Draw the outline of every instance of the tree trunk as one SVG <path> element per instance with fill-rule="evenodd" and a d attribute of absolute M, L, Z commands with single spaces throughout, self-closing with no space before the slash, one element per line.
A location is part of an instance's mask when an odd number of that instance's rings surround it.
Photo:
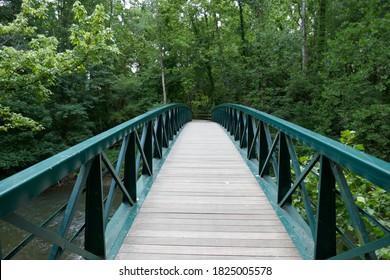
<path fill-rule="evenodd" d="M 305 74 L 307 67 L 308 56 L 307 53 L 307 42 L 306 23 L 306 0 L 302 0 L 301 16 L 301 20 L 302 40 L 302 70 Z"/>
<path fill-rule="evenodd" d="M 222 44 L 220 31 L 219 28 L 219 17 L 218 17 L 216 12 L 212 13 L 214 14 L 215 28 L 215 30 L 217 38 L 217 43 L 219 51 L 219 54 L 222 58 L 223 54 L 223 48 Z"/>
<path fill-rule="evenodd" d="M 164 48 L 160 47 L 160 60 L 161 72 L 161 76 L 163 92 L 163 103 L 166 104 L 167 102 L 167 95 L 165 81 L 165 73 L 164 69 L 163 54 L 163 49 Z"/>
<path fill-rule="evenodd" d="M 161 78 L 163 93 L 163 104 L 167 104 L 167 95 L 165 82 L 165 78 L 164 59 L 164 54 L 163 39 L 163 35 L 162 24 L 163 26 L 162 20 L 163 22 L 162 16 L 160 13 L 160 2 L 157 2 L 157 25 L 159 41 L 160 61 L 161 74 Z"/>
<path fill-rule="evenodd" d="M 321 59 L 322 57 L 322 53 L 323 53 L 325 49 L 326 39 L 326 0 L 320 0 L 319 5 L 319 16 L 318 21 L 317 42 L 317 59 Z"/>
<path fill-rule="evenodd" d="M 240 21 L 240 32 L 242 43 L 242 54 L 245 58 L 247 55 L 247 50 L 245 32 L 245 27 L 243 11 L 243 5 L 242 0 L 238 0 L 239 11 Z"/>

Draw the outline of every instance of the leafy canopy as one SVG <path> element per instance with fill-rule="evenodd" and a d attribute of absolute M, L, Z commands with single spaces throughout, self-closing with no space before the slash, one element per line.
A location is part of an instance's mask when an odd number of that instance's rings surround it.
<path fill-rule="evenodd" d="M 87 62 L 95 64 L 100 63 L 103 55 L 109 53 L 118 53 L 111 29 L 105 26 L 106 16 L 103 5 L 97 5 L 94 12 L 89 16 L 80 1 L 75 2 L 72 9 L 75 21 L 70 30 L 70 40 L 74 48 L 61 52 L 57 52 L 59 41 L 54 37 L 36 33 L 36 27 L 30 25 L 30 21 L 36 18 L 41 19 L 47 19 L 48 1 L 40 1 L 36 3 L 29 0 L 25 0 L 22 4 L 21 11 L 12 22 L 6 25 L 0 24 L 0 131 L 5 132 L 10 129 L 21 128 L 36 131 L 44 127 L 31 118 L 14 111 L 11 107 L 3 104 L 11 97 L 16 97 L 20 94 L 28 93 L 41 102 L 47 101 L 53 93 L 50 88 L 55 82 L 57 78 L 74 71 L 84 71 Z M 7 43 L 17 36 L 23 38 L 26 43 L 14 46 Z"/>

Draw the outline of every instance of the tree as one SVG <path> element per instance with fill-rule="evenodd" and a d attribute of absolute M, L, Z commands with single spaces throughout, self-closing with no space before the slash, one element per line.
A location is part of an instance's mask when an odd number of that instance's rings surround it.
<path fill-rule="evenodd" d="M 389 144 L 389 137 L 390 131 L 386 119 L 390 119 L 390 69 L 388 65 L 390 49 L 387 39 L 390 35 L 390 13 L 387 5 L 381 6 L 375 1 L 343 1 L 337 6 L 338 12 L 335 16 L 341 27 L 331 32 L 327 41 L 327 48 L 324 52 L 321 67 L 321 77 L 324 88 L 317 104 L 318 108 L 318 119 L 322 119 L 317 130 L 328 135 L 335 135 L 347 128 L 357 130 L 357 140 L 366 147 L 366 151 L 381 158 L 389 160 L 390 156 L 386 148 Z"/>
<path fill-rule="evenodd" d="M 0 51 L 0 131 L 6 132 L 10 129 L 17 128 L 40 130 L 44 128 L 35 121 L 21 112 L 13 112 L 11 104 L 5 105 L 10 96 L 16 96 L 22 93 L 27 92 L 42 102 L 46 101 L 53 94 L 49 87 L 54 85 L 56 78 L 75 70 L 82 71 L 87 61 L 97 63 L 101 61 L 101 56 L 106 52 L 117 52 L 110 29 L 105 27 L 105 14 L 103 6 L 97 6 L 94 12 L 89 16 L 80 2 L 76 1 L 73 7 L 73 11 L 76 23 L 71 26 L 69 39 L 74 48 L 57 53 L 59 42 L 55 37 L 36 33 L 36 27 L 29 25 L 29 20 L 34 18 L 43 19 L 47 18 L 48 3 L 42 1 L 37 4 L 29 0 L 22 2 L 21 11 L 16 17 L 14 21 L 6 25 L 0 25 L 0 35 L 3 39 Z M 24 47 L 12 46 L 9 38 L 13 36 L 22 36 L 28 39 Z"/>
<path fill-rule="evenodd" d="M 9 149 L 2 149 L 0 153 L 0 177 L 9 175 L 27 166 L 59 152 L 65 148 L 91 136 L 94 130 L 94 124 L 88 115 L 97 99 L 94 95 L 85 94 L 86 83 L 89 79 L 91 69 L 111 54 L 117 54 L 118 51 L 114 43 L 112 31 L 105 26 L 106 14 L 102 6 L 97 6 L 92 14 L 88 15 L 84 7 L 78 1 L 73 4 L 74 22 L 70 26 L 70 35 L 67 39 L 71 49 L 61 49 L 60 42 L 66 39 L 53 36 L 55 30 L 49 34 L 47 26 L 56 26 L 54 22 L 57 18 L 53 7 L 55 3 L 39 1 L 24 1 L 21 7 L 21 12 L 11 21 L 0 26 L 0 145 Z"/>

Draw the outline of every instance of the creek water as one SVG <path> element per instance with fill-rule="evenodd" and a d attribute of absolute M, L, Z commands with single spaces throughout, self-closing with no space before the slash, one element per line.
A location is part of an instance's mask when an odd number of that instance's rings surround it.
<path fill-rule="evenodd" d="M 72 191 L 73 186 L 73 182 L 69 182 L 51 187 L 30 202 L 22 209 L 15 212 L 34 224 L 39 225 L 46 221 L 49 217 L 68 201 Z M 47 259 L 53 244 L 38 237 L 35 237 L 21 250 L 11 259 L 28 260 L 42 260 Z M 28 236 L 29 233 L 14 226 L 0 219 L 0 239 L 3 257 Z M 73 220 L 66 236 L 68 238 L 74 235 L 80 227 L 84 224 L 85 210 L 85 194 L 83 194 L 77 204 Z M 53 233 L 57 232 L 62 221 L 63 215 L 63 211 L 51 221 L 46 228 Z M 65 251 L 60 259 L 83 259 L 78 255 Z M 72 242 L 82 247 L 84 243 L 84 234 L 82 233 Z M 121 202 L 121 196 L 116 194 L 115 204 Z M 105 184 L 105 193 L 108 192 L 107 184 Z"/>

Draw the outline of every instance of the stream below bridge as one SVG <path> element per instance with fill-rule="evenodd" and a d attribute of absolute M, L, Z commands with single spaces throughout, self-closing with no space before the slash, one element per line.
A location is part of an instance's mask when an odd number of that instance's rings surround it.
<path fill-rule="evenodd" d="M 36 198 L 29 203 L 22 209 L 15 211 L 18 214 L 37 225 L 39 225 L 46 221 L 49 217 L 68 201 L 73 188 L 74 181 L 70 180 L 60 184 L 56 185 L 49 188 Z M 9 252 L 29 235 L 29 233 L 10 224 L 0 219 L 0 238 L 2 253 L 2 257 L 6 256 Z M 35 237 L 11 259 L 26 260 L 43 260 L 47 259 L 53 244 L 39 237 Z M 72 237 L 84 223 L 85 211 L 85 194 L 83 194 L 77 204 L 73 220 L 68 232 L 67 238 Z M 56 234 L 62 221 L 63 215 L 63 211 L 50 222 L 46 228 Z M 75 259 L 83 259 L 79 255 L 65 251 L 60 259 L 74 260 Z M 84 240 L 83 231 L 73 242 L 83 248 Z M 114 205 L 118 205 L 121 201 L 122 195 L 116 195 Z M 105 181 L 105 196 L 109 190 Z"/>

